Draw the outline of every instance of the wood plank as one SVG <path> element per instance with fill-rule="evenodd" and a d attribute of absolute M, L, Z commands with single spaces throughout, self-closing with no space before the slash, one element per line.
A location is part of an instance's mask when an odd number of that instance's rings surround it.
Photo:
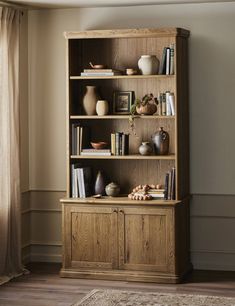
<path fill-rule="evenodd" d="M 169 154 L 171 155 L 151 155 L 145 156 L 138 154 L 140 155 L 127 155 L 123 156 L 119 155 L 114 155 L 108 156 L 104 155 L 71 155 L 70 159 L 114 159 L 129 160 L 127 159 L 133 160 L 137 159 L 138 160 L 173 160 L 175 159 L 175 155 Z"/>
<path fill-rule="evenodd" d="M 113 38 L 136 37 L 165 37 L 169 36 L 172 37 L 179 36 L 183 36 L 188 37 L 190 32 L 184 29 L 171 27 L 172 28 L 165 28 L 151 29 L 147 28 L 129 29 L 123 29 L 105 30 L 101 30 L 79 31 L 70 31 L 64 32 L 64 34 L 65 38 L 70 39 L 78 39 L 101 38 Z"/>

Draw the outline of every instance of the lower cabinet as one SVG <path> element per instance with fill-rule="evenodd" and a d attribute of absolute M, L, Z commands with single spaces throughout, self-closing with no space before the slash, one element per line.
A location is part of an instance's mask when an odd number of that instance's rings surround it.
<path fill-rule="evenodd" d="M 178 213 L 174 207 L 147 207 L 143 206 L 137 207 L 123 207 L 108 205 L 104 206 L 75 204 L 63 203 L 63 267 L 61 271 L 61 276 L 66 277 L 76 277 L 106 279 L 133 280 L 145 281 L 168 282 L 179 282 L 183 272 L 187 271 L 189 261 L 186 258 L 176 261 L 177 252 L 182 254 L 185 258 L 188 255 L 177 248 L 177 234 L 181 235 L 180 230 L 176 230 L 177 217 Z M 179 240 L 179 246 L 185 249 L 186 245 L 183 245 Z M 183 239 L 188 238 L 184 235 Z"/>

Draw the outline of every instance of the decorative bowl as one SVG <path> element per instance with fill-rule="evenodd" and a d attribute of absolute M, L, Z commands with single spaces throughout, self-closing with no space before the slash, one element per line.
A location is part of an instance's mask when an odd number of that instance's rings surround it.
<path fill-rule="evenodd" d="M 136 75 L 137 74 L 137 70 L 131 68 L 127 68 L 126 70 L 126 74 L 129 75 Z"/>
<path fill-rule="evenodd" d="M 93 65 L 90 61 L 89 65 L 90 63 L 91 68 L 96 69 L 102 69 L 106 68 L 106 65 L 102 64 L 97 64 Z"/>
<path fill-rule="evenodd" d="M 98 149 L 103 149 L 107 146 L 107 142 L 101 142 L 103 141 L 99 142 L 91 142 L 91 146 L 95 149 L 100 150 Z"/>

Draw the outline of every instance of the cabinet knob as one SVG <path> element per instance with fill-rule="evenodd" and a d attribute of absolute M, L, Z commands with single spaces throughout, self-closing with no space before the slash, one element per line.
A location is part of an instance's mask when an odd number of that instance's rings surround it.
<path fill-rule="evenodd" d="M 124 213 L 124 210 L 120 209 L 119 211 L 120 213 Z"/>
<path fill-rule="evenodd" d="M 118 210 L 116 209 L 114 209 L 113 212 L 118 213 Z"/>

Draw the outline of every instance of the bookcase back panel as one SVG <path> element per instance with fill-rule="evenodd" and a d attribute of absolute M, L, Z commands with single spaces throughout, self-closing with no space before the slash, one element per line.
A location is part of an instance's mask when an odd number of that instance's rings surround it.
<path fill-rule="evenodd" d="M 152 93 L 156 98 L 161 93 L 168 91 L 175 93 L 175 79 L 173 75 L 172 77 L 161 79 L 117 79 L 95 80 L 70 80 L 71 96 L 71 100 L 74 102 L 71 106 L 70 115 L 83 115 L 84 113 L 82 102 L 84 96 L 86 92 L 86 86 L 96 86 L 98 95 L 102 99 L 106 99 L 109 103 L 109 114 L 113 114 L 114 94 L 115 91 L 131 91 L 134 93 L 132 103 L 136 98 L 140 99 L 146 94 Z"/>
<path fill-rule="evenodd" d="M 73 47 L 70 53 L 70 63 L 70 75 L 79 75 L 82 70 L 90 67 L 89 63 L 98 64 L 105 64 L 109 68 L 124 70 L 127 68 L 138 68 L 137 63 L 141 55 L 156 55 L 160 62 L 163 49 L 176 41 L 174 37 L 168 37 L 164 38 L 125 38 L 103 39 L 89 39 L 73 40 L 69 45 Z"/>
<path fill-rule="evenodd" d="M 79 160 L 80 167 L 90 166 L 93 172 L 93 176 L 95 179 L 96 174 L 99 170 L 103 171 L 107 181 L 107 184 L 111 182 L 115 182 L 120 185 L 122 194 L 127 194 L 131 192 L 133 188 L 141 184 L 160 184 L 164 185 L 165 174 L 175 166 L 175 162 L 171 160 L 159 161 L 161 160 Z"/>
<path fill-rule="evenodd" d="M 146 119 L 140 119 L 136 118 L 134 121 L 134 125 L 133 130 L 128 119 L 110 120 L 86 120 L 85 123 L 82 119 L 79 125 L 89 127 L 90 133 L 90 141 L 95 142 L 103 141 L 108 142 L 110 149 L 111 133 L 122 132 L 129 135 L 129 154 L 139 154 L 139 147 L 142 142 L 148 142 L 152 143 L 151 136 L 158 131 L 160 127 L 163 127 L 165 131 L 169 133 L 170 142 L 169 143 L 169 153 L 174 155 L 175 151 L 175 119 L 158 119 L 154 120 Z"/>

